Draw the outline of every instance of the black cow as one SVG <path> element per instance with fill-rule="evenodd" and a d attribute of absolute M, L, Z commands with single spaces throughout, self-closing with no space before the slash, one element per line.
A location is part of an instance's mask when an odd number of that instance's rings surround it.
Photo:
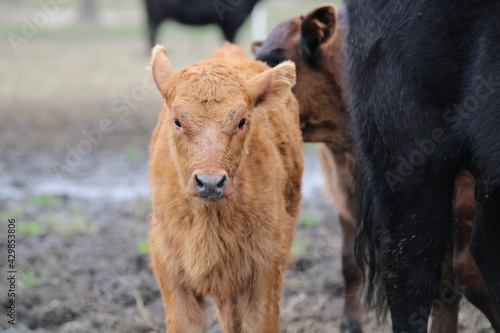
<path fill-rule="evenodd" d="M 144 0 L 146 6 L 148 25 L 149 41 L 152 48 L 156 43 L 157 29 L 164 20 L 171 19 L 183 24 L 192 25 L 199 25 L 216 24 L 220 26 L 224 34 L 225 39 L 230 42 L 234 42 L 236 33 L 247 17 L 252 12 L 254 5 L 260 0 Z"/>
<path fill-rule="evenodd" d="M 369 270 L 369 285 L 376 288 L 379 279 L 386 288 L 379 288 L 375 300 L 386 299 L 391 313 L 394 332 L 426 332 L 431 305 L 437 301 L 447 302 L 447 296 L 438 293 L 443 256 L 451 238 L 452 218 L 452 200 L 456 175 L 463 170 L 469 170 L 475 178 L 475 195 L 477 210 L 471 244 L 471 251 L 498 312 L 500 312 L 500 13 L 500 2 L 496 0 L 412 0 L 345 0 L 351 25 L 347 37 L 349 102 L 359 155 L 363 168 L 358 190 L 361 212 L 357 244 L 357 257 Z"/>
<path fill-rule="evenodd" d="M 314 9 L 304 16 L 298 16 L 283 22 L 275 27 L 264 42 L 253 42 L 252 49 L 258 59 L 266 62 L 272 67 L 285 60 L 291 60 L 295 62 L 297 70 L 297 82 L 294 91 L 300 106 L 301 126 L 304 141 L 318 141 L 325 142 L 327 146 L 319 145 L 319 154 L 327 185 L 327 189 L 336 207 L 342 229 L 343 244 L 342 249 L 343 272 L 345 280 L 345 304 L 341 327 L 341 332 L 361 332 L 361 304 L 357 295 L 361 282 L 354 256 L 354 241 L 356 232 L 354 193 L 357 176 L 354 166 L 354 148 L 351 144 L 351 130 L 346 109 L 343 75 L 344 61 L 341 50 L 348 21 L 345 11 L 340 9 L 335 17 L 335 7 L 326 5 Z M 459 174 L 456 181 L 453 207 L 454 227 L 452 232 L 455 236 L 443 261 L 441 292 L 449 294 L 448 302 L 439 302 L 434 304 L 431 332 L 449 333 L 458 332 L 458 316 L 460 300 L 462 294 L 487 316 L 496 332 L 500 333 L 500 319 L 486 290 L 476 265 L 471 256 L 469 246 L 475 213 L 474 188 L 474 180 L 468 172 Z M 448 282 L 456 280 L 460 287 Z"/>

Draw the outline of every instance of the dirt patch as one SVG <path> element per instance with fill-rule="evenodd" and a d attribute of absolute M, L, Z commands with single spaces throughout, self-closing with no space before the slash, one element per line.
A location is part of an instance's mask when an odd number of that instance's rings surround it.
<path fill-rule="evenodd" d="M 4 151 L 0 165 L 2 170 L 1 186 L 15 194 L 11 197 L 4 191 L 0 205 L 3 236 L 8 218 L 15 218 L 17 226 L 17 267 L 18 271 L 17 324 L 14 328 L 2 320 L 0 327 L 8 332 L 54 332 L 67 333 L 80 332 L 160 332 L 164 330 L 164 314 L 158 287 L 150 269 L 145 240 L 149 228 L 147 217 L 151 209 L 147 191 L 146 151 L 141 151 L 134 160 L 119 151 L 104 151 L 91 156 L 89 164 L 99 166 L 93 169 L 81 170 L 74 178 L 63 180 L 64 184 L 59 191 L 48 192 L 43 183 L 59 183 L 50 168 L 38 169 L 36 175 L 31 168 L 38 165 L 49 165 L 47 155 L 32 153 L 28 155 Z M 293 248 L 295 264 L 288 269 L 282 305 L 281 323 L 282 331 L 290 333 L 307 332 L 338 332 L 343 304 L 343 281 L 340 273 L 341 245 L 340 231 L 334 212 L 321 195 L 321 179 L 314 149 L 307 148 L 305 180 L 309 182 L 305 190 L 305 198 Z M 485 319 L 467 304 L 461 314 L 461 332 L 491 332 Z M 213 306 L 208 302 L 207 332 L 216 333 L 222 332 L 218 324 Z M 382 332 L 371 313 L 364 319 L 368 332 Z M 2 297 L 0 303 L 4 309 L 7 305 L 7 299 Z M 0 247 L 5 248 L 6 239 L 2 236 Z M 2 261 L 1 271 L 6 273 L 6 265 Z M 130 191 L 130 195 L 119 194 Z"/>
<path fill-rule="evenodd" d="M 38 169 L 35 176 L 30 170 L 33 165 L 49 165 L 45 153 L 24 155 L 4 150 L 1 167 L 9 175 L 2 177 L 2 187 L 16 195 L 1 202 L 2 220 L 14 218 L 17 226 L 18 290 L 17 301 L 18 324 L 12 332 L 161 332 L 164 316 L 159 291 L 151 271 L 148 266 L 149 258 L 143 250 L 148 229 L 147 215 L 150 211 L 150 201 L 140 188 L 147 189 L 146 153 L 141 152 L 135 161 L 116 152 L 108 151 L 90 156 L 90 164 L 101 166 L 89 171 L 82 171 L 72 179 L 56 180 L 50 168 Z M 315 199 L 316 203 L 304 207 L 303 221 L 308 220 L 298 230 L 294 251 L 303 264 L 288 272 L 288 282 L 283 307 L 283 327 L 289 327 L 288 332 L 301 332 L 299 328 L 314 320 L 314 327 L 329 326 L 334 312 L 340 312 L 337 304 L 342 291 L 341 280 L 333 278 L 339 262 L 332 254 L 338 251 L 338 241 L 334 239 L 337 228 L 332 213 L 323 200 Z M 210 332 L 220 332 L 212 307 L 206 320 Z M 36 189 L 50 189 L 43 184 L 62 182 L 64 191 L 48 193 Z M 128 198 L 115 193 L 132 190 L 135 194 Z M 314 159 L 308 159 L 309 167 L 317 166 Z M 107 184 L 114 170 L 113 185 Z M 109 163 L 101 163 L 105 155 Z M 310 185 L 318 187 L 318 180 Z M 0 305 L 7 307 L 5 299 Z M 299 316 L 307 317 L 304 323 Z M 114 191 L 114 186 L 122 191 Z"/>

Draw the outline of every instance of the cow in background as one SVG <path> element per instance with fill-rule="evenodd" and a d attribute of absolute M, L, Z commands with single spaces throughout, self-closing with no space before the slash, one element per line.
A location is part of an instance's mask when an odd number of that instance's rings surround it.
<path fill-rule="evenodd" d="M 257 59 L 264 61 L 272 67 L 286 60 L 295 61 L 297 70 L 297 83 L 293 90 L 300 106 L 300 123 L 304 142 L 323 142 L 319 146 L 319 154 L 326 181 L 326 186 L 337 212 L 342 230 L 343 245 L 342 250 L 342 268 L 345 284 L 345 297 L 344 312 L 341 323 L 341 332 L 357 333 L 361 332 L 362 310 L 358 293 L 361 286 L 361 276 L 355 260 L 354 251 L 354 242 L 356 230 L 356 223 L 354 209 L 355 169 L 354 148 L 344 95 L 345 89 L 342 74 L 344 66 L 344 58 L 341 51 L 346 30 L 347 19 L 342 11 L 337 17 L 335 6 L 321 6 L 304 16 L 295 17 L 278 25 L 264 42 L 254 43 L 252 47 Z"/>
<path fill-rule="evenodd" d="M 356 166 L 352 141 L 352 130 L 346 108 L 345 82 L 343 76 L 345 62 L 342 47 L 348 22 L 347 12 L 339 9 L 337 17 L 333 6 L 323 6 L 313 10 L 305 16 L 296 17 L 281 23 L 272 31 L 266 41 L 253 43 L 252 50 L 258 59 L 267 62 L 269 66 L 274 66 L 288 59 L 294 61 L 297 67 L 297 84 L 293 90 L 300 104 L 301 124 L 304 141 L 319 142 L 319 155 L 326 182 L 326 188 L 338 213 L 343 235 L 343 272 L 345 283 L 345 304 L 341 327 L 341 332 L 361 332 L 361 306 L 359 302 L 358 291 L 361 286 L 360 273 L 354 260 L 354 242 L 356 226 L 354 199 L 354 193 L 357 176 L 355 172 Z M 500 320 L 495 310 L 468 249 L 474 215 L 473 186 L 470 174 L 464 173 L 457 178 L 454 206 L 455 227 L 453 243 L 450 243 L 446 260 L 443 265 L 443 279 L 449 283 L 442 285 L 442 293 L 453 293 L 453 301 L 435 307 L 432 332 L 452 333 L 457 331 L 459 303 L 463 291 L 467 298 L 487 316 L 496 332 L 500 332 Z M 464 290 L 450 289 L 450 283 L 454 285 L 455 277 Z"/>
<path fill-rule="evenodd" d="M 180 23 L 197 26 L 211 24 L 217 24 L 222 30 L 225 40 L 234 43 L 236 34 L 238 30 L 252 11 L 255 5 L 260 0 L 239 0 L 238 2 L 226 0 L 144 0 L 147 15 L 148 35 L 150 46 L 153 47 L 156 43 L 158 29 L 161 23 L 166 20 L 171 19 Z"/>

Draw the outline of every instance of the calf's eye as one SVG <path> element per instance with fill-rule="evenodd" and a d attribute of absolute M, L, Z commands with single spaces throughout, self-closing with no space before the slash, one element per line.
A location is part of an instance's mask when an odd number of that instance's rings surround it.
<path fill-rule="evenodd" d="M 245 126 L 246 120 L 247 119 L 244 119 L 240 120 L 240 121 L 238 125 L 239 128 L 243 128 L 244 124 Z"/>
<path fill-rule="evenodd" d="M 177 128 L 181 128 L 182 126 L 179 120 L 177 118 L 176 120 L 175 118 L 174 123 L 176 127 Z"/>

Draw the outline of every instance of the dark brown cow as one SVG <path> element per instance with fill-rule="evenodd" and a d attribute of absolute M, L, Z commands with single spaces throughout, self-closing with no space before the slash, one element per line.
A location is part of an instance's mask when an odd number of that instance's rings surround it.
<path fill-rule="evenodd" d="M 294 60 L 297 68 L 297 83 L 293 90 L 299 102 L 301 126 L 304 142 L 322 142 L 319 148 L 321 162 L 325 177 L 328 191 L 338 214 L 343 236 L 342 259 L 342 267 L 345 284 L 345 302 L 341 328 L 342 332 L 361 332 L 362 309 L 358 293 L 361 286 L 361 277 L 354 257 L 354 242 L 356 225 L 354 211 L 355 167 L 354 150 L 345 100 L 343 94 L 345 90 L 342 78 L 342 70 L 344 66 L 344 59 L 341 53 L 342 44 L 346 30 L 345 26 L 337 25 L 337 15 L 334 6 L 322 6 L 303 16 L 295 17 L 278 25 L 262 45 L 254 44 L 254 52 L 259 48 L 256 58 L 274 66 L 287 59 Z"/>
<path fill-rule="evenodd" d="M 293 90 L 299 102 L 304 141 L 323 142 L 319 148 L 320 158 L 326 181 L 326 186 L 338 213 L 343 235 L 343 271 L 345 283 L 345 305 L 341 328 L 342 332 L 361 332 L 361 307 L 358 297 L 358 290 L 361 286 L 360 275 L 354 257 L 354 242 L 356 225 L 353 199 L 356 180 L 355 170 L 356 162 L 354 158 L 351 129 L 346 108 L 345 84 L 342 75 L 345 60 L 341 50 L 349 19 L 342 10 L 337 14 L 334 6 L 323 6 L 313 10 L 305 16 L 295 17 L 278 25 L 264 42 L 254 42 L 252 49 L 258 59 L 266 62 L 272 66 L 289 59 L 295 62 L 297 67 L 297 84 Z M 465 174 L 457 178 L 454 211 L 456 219 L 456 239 L 448 254 L 449 259 L 443 266 L 443 276 L 449 283 L 443 285 L 443 292 L 455 292 L 453 300 L 436 309 L 432 328 L 433 332 L 457 332 L 458 308 L 462 287 L 450 291 L 450 285 L 455 286 L 455 273 L 459 285 L 465 286 L 465 296 L 487 316 L 495 329 L 500 333 L 500 320 L 495 311 L 470 254 L 469 245 L 474 211 L 473 186 L 470 182 L 470 175 Z"/>

